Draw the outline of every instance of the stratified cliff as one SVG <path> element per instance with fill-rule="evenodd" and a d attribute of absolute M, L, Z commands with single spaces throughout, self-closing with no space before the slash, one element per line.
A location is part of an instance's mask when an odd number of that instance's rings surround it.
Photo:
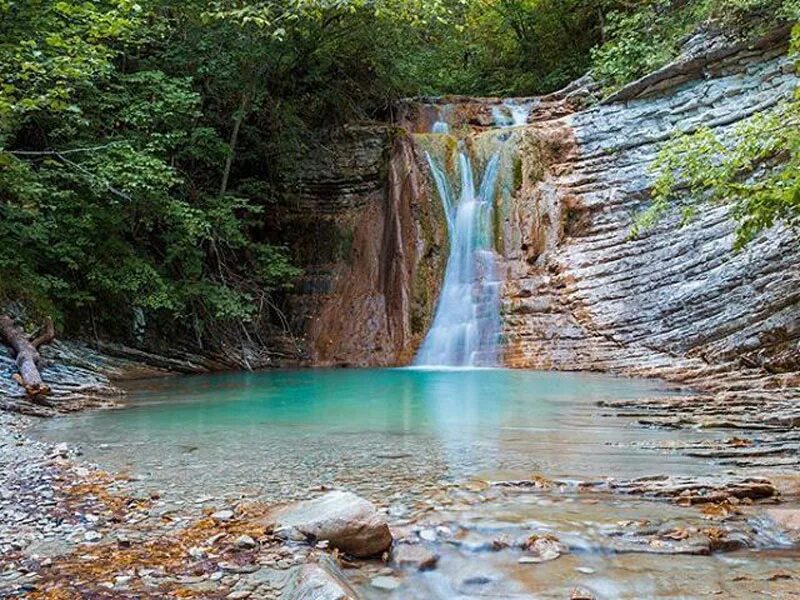
<path fill-rule="evenodd" d="M 297 168 L 290 178 L 288 199 L 280 216 L 281 225 L 291 237 L 295 260 L 304 267 L 305 274 L 289 304 L 291 327 L 303 340 L 309 363 L 318 366 L 384 366 L 408 363 L 429 325 L 445 265 L 448 245 L 446 223 L 439 200 L 432 194 L 423 159 L 407 134 L 389 125 L 346 129 L 328 142 L 298 157 Z"/>
<path fill-rule="evenodd" d="M 796 384 L 800 363 L 800 250 L 798 233 L 776 225 L 738 253 L 732 250 L 734 226 L 726 206 L 708 205 L 686 226 L 681 228 L 679 211 L 647 234 L 630 240 L 633 217 L 648 204 L 653 160 L 665 142 L 679 132 L 690 132 L 702 124 L 720 132 L 735 127 L 738 122 L 791 96 L 797 86 L 794 61 L 786 56 L 787 33 L 783 30 L 750 47 L 697 39 L 683 59 L 629 86 L 602 105 L 556 120 L 545 120 L 532 126 L 527 134 L 545 141 L 556 136 L 565 152 L 551 157 L 541 181 L 522 186 L 516 196 L 512 227 L 519 231 L 518 245 L 506 245 L 508 276 L 505 325 L 508 366 L 553 369 L 586 369 L 661 376 L 708 387 L 732 388 L 754 378 L 766 386 Z"/>

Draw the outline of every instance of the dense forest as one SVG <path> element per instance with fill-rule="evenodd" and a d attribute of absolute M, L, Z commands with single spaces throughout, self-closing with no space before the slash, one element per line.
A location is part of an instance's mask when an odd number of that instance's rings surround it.
<path fill-rule="evenodd" d="M 163 335 L 179 335 L 203 345 L 273 320 L 280 294 L 298 276 L 298 266 L 264 217 L 281 203 L 287 162 L 312 132 L 316 137 L 348 122 L 390 120 L 395 101 L 407 96 L 457 94 L 492 96 L 534 95 L 552 92 L 589 71 L 607 94 L 676 57 L 682 42 L 700 27 L 725 27 L 746 38 L 798 19 L 798 0 L 286 0 L 278 2 L 247 0 L 97 0 L 0 0 L 0 272 L 0 300 L 33 321 L 52 314 L 60 331 L 90 336 L 101 332 L 127 336 L 156 322 Z M 796 221 L 800 204 L 800 129 L 780 125 L 797 121 L 795 104 L 742 129 L 731 153 L 706 131 L 683 140 L 662 158 L 664 174 L 656 190 L 656 204 L 638 223 L 645 228 L 659 216 L 676 187 L 708 188 L 716 199 L 734 200 L 742 226 L 742 242 L 779 219 Z M 763 177 L 743 177 L 778 156 L 782 165 Z M 707 169 L 711 152 L 726 157 Z"/>

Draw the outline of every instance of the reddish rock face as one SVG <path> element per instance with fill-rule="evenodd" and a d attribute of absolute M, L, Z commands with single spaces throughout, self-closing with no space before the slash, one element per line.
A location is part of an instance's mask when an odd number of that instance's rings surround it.
<path fill-rule="evenodd" d="M 422 160 L 410 138 L 401 135 L 393 143 L 387 169 L 385 186 L 353 218 L 351 256 L 335 267 L 332 286 L 319 311 L 310 323 L 308 333 L 314 364 L 333 365 L 381 366 L 406 364 L 410 361 L 426 330 L 435 306 L 435 293 L 445 266 L 447 242 L 446 226 L 439 202 L 432 193 Z"/>
<path fill-rule="evenodd" d="M 432 193 L 424 159 L 407 135 L 387 125 L 352 129 L 326 144 L 327 149 L 298 159 L 297 184 L 292 186 L 288 205 L 295 208 L 281 217 L 286 231 L 296 236 L 290 244 L 305 273 L 289 303 L 290 326 L 304 337 L 308 361 L 315 366 L 394 366 L 408 363 L 427 329 L 435 305 L 436 293 L 445 266 L 447 247 L 446 224 L 439 200 Z"/>

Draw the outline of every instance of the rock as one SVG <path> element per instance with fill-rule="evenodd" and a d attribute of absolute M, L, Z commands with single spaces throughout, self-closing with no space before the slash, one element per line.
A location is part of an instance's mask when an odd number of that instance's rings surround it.
<path fill-rule="evenodd" d="M 232 592 L 225 597 L 229 600 L 243 600 L 250 597 L 252 594 L 252 592 L 247 590 L 241 590 Z"/>
<path fill-rule="evenodd" d="M 102 534 L 96 531 L 87 531 L 84 535 L 84 539 L 88 542 L 97 542 L 103 537 Z"/>
<path fill-rule="evenodd" d="M 390 591 L 397 589 L 401 585 L 402 581 L 396 577 L 380 575 L 371 579 L 370 584 L 374 588 Z"/>
<path fill-rule="evenodd" d="M 347 581 L 339 568 L 329 558 L 325 557 L 317 564 L 312 563 L 297 567 L 285 585 L 280 600 L 360 600 L 360 596 Z"/>
<path fill-rule="evenodd" d="M 227 521 L 232 519 L 234 515 L 233 511 L 228 509 L 224 509 L 213 513 L 211 516 L 212 519 L 216 521 Z"/>
<path fill-rule="evenodd" d="M 551 535 L 548 534 L 544 535 L 535 535 L 528 538 L 524 544 L 524 548 L 531 554 L 522 557 L 517 561 L 521 564 L 532 564 L 546 562 L 556 559 L 566 552 L 567 548 L 558 539 Z"/>
<path fill-rule="evenodd" d="M 462 582 L 465 585 L 474 586 L 481 585 L 485 585 L 490 583 L 494 580 L 488 576 L 480 575 L 476 575 L 465 578 Z"/>
<path fill-rule="evenodd" d="M 787 533 L 796 542 L 800 542 L 800 509 L 780 508 L 775 508 L 766 510 L 767 516 L 780 528 Z"/>
<path fill-rule="evenodd" d="M 224 561 L 220 561 L 217 566 L 220 569 L 227 572 L 240 574 L 245 573 L 251 573 L 257 571 L 259 567 L 255 565 L 239 565 L 235 563 Z"/>
<path fill-rule="evenodd" d="M 401 544 L 394 549 L 393 556 L 394 563 L 399 567 L 410 568 L 414 568 L 421 571 L 434 569 L 440 557 L 423 546 L 417 545 Z"/>
<path fill-rule="evenodd" d="M 290 538 L 293 532 L 299 532 L 308 538 L 315 540 L 328 540 L 330 545 L 356 557 L 368 557 L 382 553 L 391 546 L 392 537 L 386 520 L 369 501 L 349 492 L 332 491 L 319 498 L 291 505 L 277 511 L 274 515 L 276 533 Z"/>
<path fill-rule="evenodd" d="M 234 540 L 234 546 L 239 549 L 251 549 L 257 547 L 258 544 L 256 542 L 253 538 L 247 535 L 243 535 Z"/>
<path fill-rule="evenodd" d="M 587 590 L 580 588 L 576 588 L 571 591 L 570 600 L 596 600 L 594 594 Z"/>
<path fill-rule="evenodd" d="M 69 446 L 65 443 L 60 443 L 55 446 L 54 450 L 53 455 L 63 457 L 67 457 L 69 452 Z"/>

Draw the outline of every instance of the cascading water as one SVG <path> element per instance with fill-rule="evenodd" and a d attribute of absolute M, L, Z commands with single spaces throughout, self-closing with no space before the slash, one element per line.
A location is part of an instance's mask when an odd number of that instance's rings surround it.
<path fill-rule="evenodd" d="M 426 337 L 415 362 L 416 366 L 435 367 L 489 367 L 499 365 L 499 343 L 501 323 L 499 313 L 501 282 L 498 275 L 493 248 L 492 215 L 500 154 L 493 155 L 486 166 L 477 192 L 472 164 L 466 153 L 462 151 L 459 156 L 460 197 L 456 200 L 444 169 L 429 153 L 427 157 L 436 186 L 445 210 L 450 240 L 450 251 L 443 285 L 432 326 Z M 436 123 L 434 131 L 446 132 L 446 127 Z"/>
<path fill-rule="evenodd" d="M 492 107 L 492 113 L 495 125 L 502 128 L 522 126 L 527 124 L 533 103 L 531 102 L 521 102 L 510 100 L 506 100 L 502 104 Z"/>

